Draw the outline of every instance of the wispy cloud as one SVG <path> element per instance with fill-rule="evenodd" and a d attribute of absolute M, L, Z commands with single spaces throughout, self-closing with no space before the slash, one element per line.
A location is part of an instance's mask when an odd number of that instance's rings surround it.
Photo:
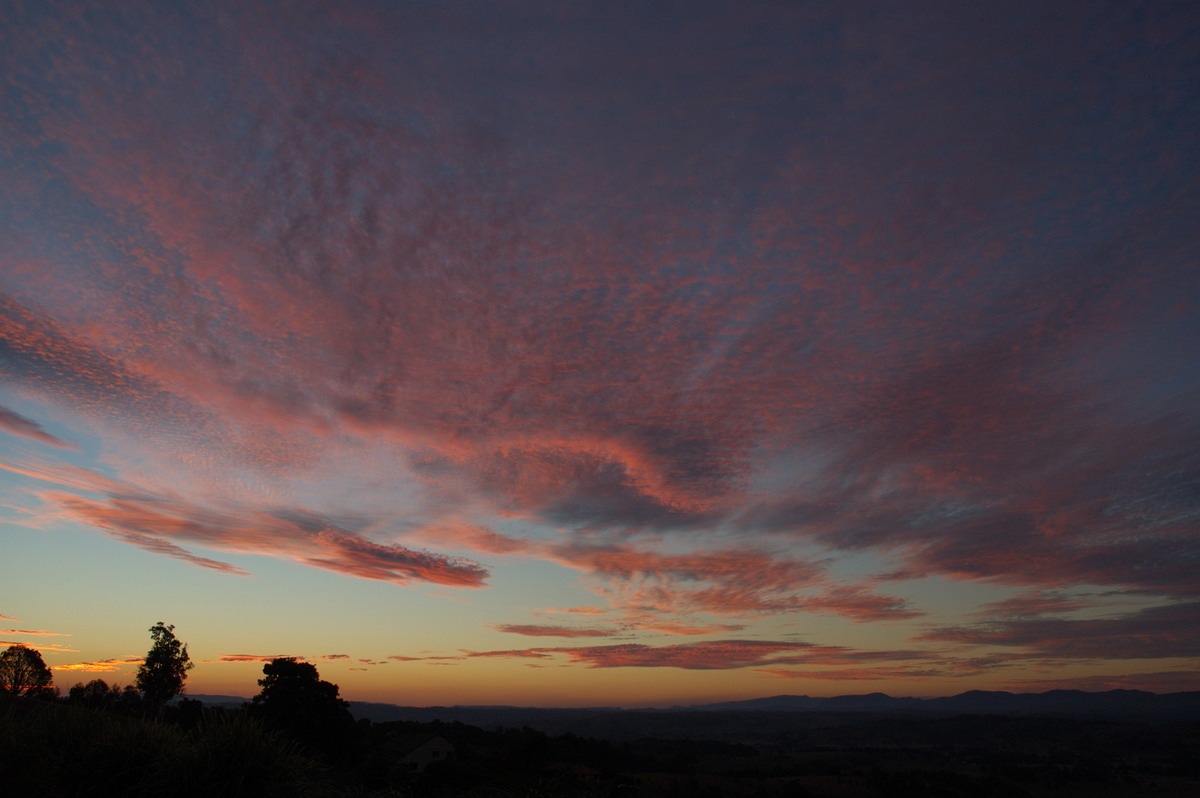
<path fill-rule="evenodd" d="M 165 538 L 172 538 L 231 551 L 289 557 L 308 565 L 356 577 L 402 583 L 414 580 L 463 587 L 479 587 L 488 573 L 482 566 L 463 560 L 399 546 L 372 542 L 336 526 L 332 521 L 305 513 L 280 513 L 234 507 L 201 506 L 175 496 L 119 498 L 98 501 L 64 494 L 46 493 L 44 498 L 60 507 L 69 516 L 107 530 L 118 539 L 207 568 L 234 574 L 246 574 L 242 568 L 191 554 Z"/>
<path fill-rule="evenodd" d="M 496 624 L 491 627 L 502 632 L 527 636 L 542 637 L 605 637 L 618 634 L 620 630 L 615 628 L 606 629 L 600 628 L 567 627 L 563 626 L 528 624 Z"/>
<path fill-rule="evenodd" d="M 780 679 L 802 679 L 808 681 L 892 681 L 924 680 L 934 678 L 975 675 L 979 671 L 956 671 L 945 668 L 896 667 L 888 668 L 839 668 L 817 670 L 811 669 L 800 670 L 794 669 L 756 669 L 757 673 Z"/>
<path fill-rule="evenodd" d="M 1065 595 L 1059 592 L 1036 589 L 1025 591 L 1013 597 L 984 605 L 975 614 L 979 616 L 998 620 L 1035 617 L 1050 614 L 1058 615 L 1094 606 L 1098 603 L 1098 599 Z"/>
<path fill-rule="evenodd" d="M 78 653 L 78 649 L 73 649 L 61 644 L 53 642 L 43 642 L 39 641 L 35 646 L 28 641 L 8 640 L 0 640 L 0 645 L 5 646 L 23 646 L 37 649 L 38 651 L 46 653 Z"/>
<path fill-rule="evenodd" d="M 918 636 L 918 640 L 986 646 L 1014 647 L 1038 658 L 1121 659 L 1200 657 L 1200 602 L 1184 602 L 1150 607 L 1113 617 L 1080 619 L 1024 617 L 982 622 L 968 626 L 935 628 Z"/>
<path fill-rule="evenodd" d="M 667 667 L 694 670 L 731 670 L 744 668 L 806 664 L 844 667 L 848 665 L 884 661 L 906 661 L 930 659 L 931 653 L 915 650 L 875 651 L 788 641 L 722 639 L 689 643 L 666 645 L 630 643 L 595 646 L 541 647 L 464 652 L 454 655 L 392 656 L 388 659 L 400 662 L 448 662 L 478 659 L 517 659 L 550 660 L 560 659 L 594 668 L 651 667 Z"/>
<path fill-rule="evenodd" d="M 112 658 L 102 660 L 78 662 L 64 665 L 58 665 L 53 668 L 54 671 L 101 673 L 110 673 L 124 670 L 133 665 L 139 665 L 143 662 L 143 658 Z"/>
<path fill-rule="evenodd" d="M 79 445 L 71 442 L 64 441 L 49 433 L 38 423 L 7 408 L 0 406 L 0 429 L 11 434 L 20 436 L 56 447 L 77 450 Z"/>

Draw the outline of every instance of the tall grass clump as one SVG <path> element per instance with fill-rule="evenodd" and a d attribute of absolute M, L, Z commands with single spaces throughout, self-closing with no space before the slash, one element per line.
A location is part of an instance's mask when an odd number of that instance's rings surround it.
<path fill-rule="evenodd" d="M 276 732 L 264 728 L 257 720 L 239 712 L 215 712 L 207 717 L 191 736 L 186 745 L 175 750 L 166 765 L 169 772 L 184 785 L 203 785 L 203 790 L 175 794 L 203 796 L 235 796 L 244 794 L 289 796 L 310 794 L 313 790 L 312 778 L 316 770 L 315 762 L 302 754 L 298 745 Z"/>

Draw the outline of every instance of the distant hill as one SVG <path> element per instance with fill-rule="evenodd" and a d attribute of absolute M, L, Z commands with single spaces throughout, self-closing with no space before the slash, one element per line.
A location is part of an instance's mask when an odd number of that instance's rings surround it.
<path fill-rule="evenodd" d="M 571 733 L 603 739 L 623 740 L 647 737 L 690 739 L 743 739 L 756 728 L 795 729 L 860 724 L 890 717 L 941 717 L 965 715 L 991 715 L 1081 718 L 1148 723 L 1193 721 L 1200 717 L 1200 691 L 1160 695 L 1131 689 L 1100 692 L 1057 690 L 1041 693 L 1016 693 L 978 690 L 941 698 L 899 698 L 880 693 L 823 698 L 783 695 L 750 700 L 657 709 L 580 708 L 570 709 L 500 706 L 407 707 L 381 703 L 351 702 L 353 716 L 374 721 L 459 722 L 486 729 L 530 727 L 550 734 Z"/>
<path fill-rule="evenodd" d="M 698 705 L 682 708 L 691 711 L 811 711 L 930 712 L 942 714 L 978 713 L 982 714 L 1073 715 L 1120 718 L 1131 717 L 1185 720 L 1200 717 L 1200 692 L 1160 694 L 1134 690 L 1114 690 L 1102 692 L 1090 692 L 1074 690 L 1056 690 L 1040 693 L 1019 693 L 973 690 L 953 696 L 934 698 L 895 698 L 882 693 L 816 698 L 807 696 L 783 695 L 751 700 Z"/>
<path fill-rule="evenodd" d="M 193 700 L 198 700 L 209 706 L 228 706 L 239 707 L 248 702 L 248 698 L 232 696 L 208 694 L 194 694 L 188 693 L 178 697 Z"/>

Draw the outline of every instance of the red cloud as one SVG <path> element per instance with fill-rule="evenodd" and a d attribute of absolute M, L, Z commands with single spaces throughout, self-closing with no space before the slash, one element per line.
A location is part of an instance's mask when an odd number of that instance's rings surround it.
<path fill-rule="evenodd" d="M 548 555 L 563 563 L 608 580 L 607 595 L 616 607 L 630 610 L 688 614 L 700 612 L 727 614 L 741 614 L 795 608 L 799 602 L 796 596 L 800 589 L 821 583 L 822 565 L 795 561 L 748 549 L 684 554 L 666 554 L 622 544 L 604 546 L 567 543 L 548 548 Z"/>
<path fill-rule="evenodd" d="M 618 630 L 612 629 L 588 628 L 577 628 L 547 625 L 495 624 L 491 627 L 502 632 L 527 636 L 572 637 L 604 637 L 616 634 Z"/>
<path fill-rule="evenodd" d="M 906 600 L 894 597 L 878 595 L 861 586 L 837 586 L 828 589 L 817 595 L 805 599 L 802 605 L 805 610 L 834 612 L 857 621 L 905 620 L 923 616 L 923 612 L 910 608 Z"/>
<path fill-rule="evenodd" d="M 639 614 L 635 613 L 629 613 L 622 617 L 623 624 L 639 630 L 679 636 L 691 636 L 733 632 L 739 631 L 745 628 L 745 624 L 700 623 L 692 622 L 675 621 L 650 613 Z"/>
<path fill-rule="evenodd" d="M 864 663 L 897 663 L 886 667 L 898 672 L 911 662 L 937 660 L 956 674 L 966 669 L 964 663 L 943 657 L 933 652 L 910 650 L 858 650 L 835 646 L 816 645 L 804 642 L 727 639 L 661 646 L 636 643 L 577 647 L 550 647 L 481 651 L 465 651 L 459 655 L 412 657 L 396 655 L 388 658 L 397 661 L 447 662 L 483 658 L 551 660 L 562 656 L 570 663 L 585 664 L 593 668 L 637 667 L 671 667 L 694 670 L 738 669 L 758 666 L 770 669 L 775 666 L 804 665 L 845 668 L 852 666 L 860 669 Z M 886 666 L 876 666 L 881 673 Z"/>
<path fill-rule="evenodd" d="M 594 668 L 629 667 L 670 667 L 705 670 L 716 669 L 734 669 L 778 661 L 778 655 L 812 648 L 811 644 L 787 642 L 742 640 L 720 640 L 667 646 L 652 646 L 641 644 L 622 644 L 605 646 L 540 648 L 478 652 L 468 652 L 463 658 L 517 658 L 550 659 L 556 656 L 565 656 L 570 662 L 587 664 Z"/>
<path fill-rule="evenodd" d="M 858 621 L 901 620 L 920 616 L 903 599 L 875 594 L 865 587 L 831 584 L 825 574 L 824 562 L 805 562 L 750 548 L 685 554 L 666 554 L 625 544 L 604 545 L 567 543 L 546 547 L 546 556 L 608 580 L 599 590 L 636 625 L 666 631 L 673 626 L 691 633 L 717 629 L 717 625 L 675 620 L 661 615 L 692 616 L 699 613 L 718 615 L 748 615 L 799 610 L 837 613 Z M 647 616 L 659 614 L 658 621 L 646 621 Z"/>
<path fill-rule="evenodd" d="M 562 651 L 571 661 L 585 663 L 597 668 L 620 667 L 674 667 L 688 669 L 734 669 L 771 662 L 777 654 L 809 648 L 809 644 L 766 641 L 724 640 L 719 641 L 656 647 L 637 644 L 630 644 L 566 650 Z"/>

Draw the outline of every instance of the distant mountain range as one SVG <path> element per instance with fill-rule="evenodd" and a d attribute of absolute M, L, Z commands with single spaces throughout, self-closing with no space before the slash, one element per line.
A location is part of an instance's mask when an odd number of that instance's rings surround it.
<path fill-rule="evenodd" d="M 551 734 L 572 733 L 604 739 L 673 738 L 744 739 L 758 729 L 803 729 L 873 722 L 872 718 L 902 717 L 923 718 L 976 715 L 1070 718 L 1147 723 L 1194 721 L 1200 720 L 1200 692 L 1161 694 L 1132 690 L 1097 692 L 1056 690 L 1040 693 L 1018 693 L 974 690 L 953 696 L 936 698 L 897 698 L 881 693 L 820 698 L 801 695 L 781 695 L 764 698 L 657 709 L 581 708 L 551 708 L 500 706 L 415 707 L 366 702 L 349 702 L 353 716 L 374 721 L 459 722 L 487 729 L 529 727 Z M 246 699 L 230 696 L 188 695 L 211 705 L 240 706 Z"/>
<path fill-rule="evenodd" d="M 685 727 L 704 728 L 728 721 L 735 716 L 753 724 L 752 716 L 770 716 L 773 723 L 785 722 L 788 715 L 807 726 L 835 715 L 852 714 L 939 716 L 974 714 L 1093 718 L 1147 722 L 1200 720 L 1200 692 L 1161 694 L 1132 690 L 1097 692 L 1058 690 L 1040 693 L 1018 693 L 974 690 L 950 697 L 932 698 L 897 698 L 881 693 L 818 698 L 801 695 L 783 695 L 749 700 L 655 709 L 580 708 L 566 709 L 501 706 L 408 707 L 380 703 L 350 702 L 354 716 L 378 722 L 398 720 L 461 722 L 486 728 L 527 726 L 551 733 L 571 732 L 611 738 L 623 726 L 652 733 Z"/>
<path fill-rule="evenodd" d="M 1200 692 L 1158 694 L 1135 690 L 1113 690 L 1102 692 L 1071 690 L 1056 690 L 1040 693 L 971 690 L 954 696 L 934 698 L 896 698 L 883 693 L 817 698 L 807 696 L 783 695 L 757 699 L 690 706 L 682 709 L 693 711 L 805 711 L 932 712 L 942 714 L 980 713 L 986 714 L 1093 715 L 1103 716 L 1162 715 L 1200 717 Z"/>

